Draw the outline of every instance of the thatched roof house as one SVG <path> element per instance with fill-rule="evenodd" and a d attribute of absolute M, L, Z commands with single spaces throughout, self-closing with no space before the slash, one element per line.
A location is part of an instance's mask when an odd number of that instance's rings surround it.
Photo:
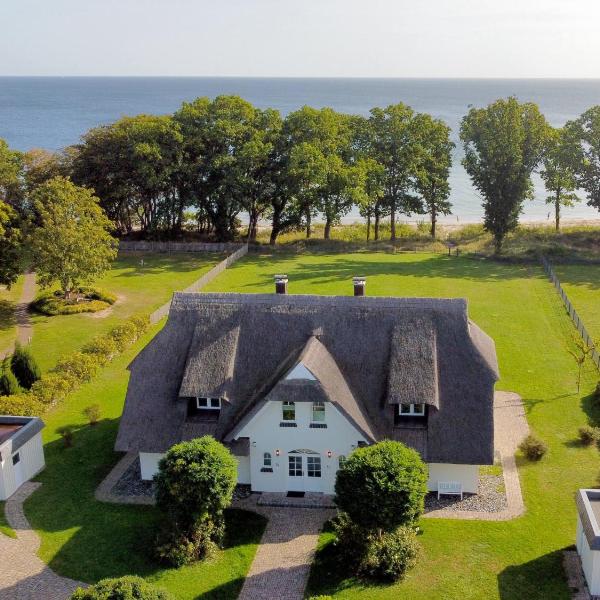
<path fill-rule="evenodd" d="M 330 491 L 337 467 L 321 460 L 337 461 L 359 444 L 369 444 L 385 438 L 401 441 L 419 451 L 429 464 L 474 465 L 493 463 L 493 389 L 499 373 L 493 341 L 468 319 L 465 299 L 317 296 L 277 294 L 178 294 L 174 297 L 166 326 L 130 365 L 131 377 L 115 450 L 141 452 L 142 470 L 149 477 L 156 468 L 156 459 L 176 442 L 209 434 L 229 445 L 240 461 L 240 482 L 251 483 L 254 489 L 282 491 L 298 484 L 296 478 L 290 483 L 293 462 L 306 479 L 307 465 L 290 455 L 314 456 L 310 464 L 330 468 L 326 475 L 319 470 L 320 491 Z M 265 478 L 265 473 L 276 476 L 278 467 L 282 476 Z"/>

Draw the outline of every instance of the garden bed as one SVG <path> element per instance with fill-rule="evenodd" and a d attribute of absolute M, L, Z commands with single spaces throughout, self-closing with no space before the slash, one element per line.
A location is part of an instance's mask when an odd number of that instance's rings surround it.
<path fill-rule="evenodd" d="M 107 292 L 91 288 L 79 288 L 65 297 L 62 292 L 58 290 L 50 292 L 46 292 L 38 295 L 31 305 L 32 310 L 45 315 L 51 316 L 98 312 L 107 309 L 116 302 L 117 297 Z"/>

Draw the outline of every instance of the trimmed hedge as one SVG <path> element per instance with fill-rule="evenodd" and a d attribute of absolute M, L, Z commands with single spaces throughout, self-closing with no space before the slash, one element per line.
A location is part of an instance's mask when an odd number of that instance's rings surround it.
<path fill-rule="evenodd" d="M 174 600 L 172 596 L 166 591 L 156 587 L 137 576 L 125 576 L 120 578 L 102 580 L 86 589 L 78 588 L 71 597 L 71 600 Z"/>
<path fill-rule="evenodd" d="M 81 350 L 59 360 L 56 366 L 33 384 L 29 393 L 6 396 L 0 396 L 0 414 L 16 414 L 29 416 L 42 414 L 48 406 L 64 400 L 69 393 L 73 391 L 80 385 L 91 380 L 97 372 L 99 368 L 105 365 L 127 348 L 132 345 L 145 333 L 149 326 L 149 318 L 135 315 L 106 334 L 95 338 Z"/>
<path fill-rule="evenodd" d="M 31 308 L 37 312 L 50 316 L 76 314 L 90 312 L 97 312 L 105 309 L 116 302 L 116 296 L 105 291 L 89 288 L 78 288 L 77 293 L 84 295 L 85 301 L 81 302 L 77 302 L 66 300 L 60 291 L 46 292 L 39 294 L 31 304 Z"/>

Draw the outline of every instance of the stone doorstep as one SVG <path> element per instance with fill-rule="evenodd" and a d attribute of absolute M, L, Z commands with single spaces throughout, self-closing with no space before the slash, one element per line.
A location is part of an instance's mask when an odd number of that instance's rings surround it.
<path fill-rule="evenodd" d="M 314 492 L 307 492 L 304 497 L 289 497 L 284 493 L 264 492 L 260 494 L 256 504 L 259 506 L 264 506 L 288 508 L 329 508 L 334 509 L 335 505 L 333 501 L 333 496 Z"/>

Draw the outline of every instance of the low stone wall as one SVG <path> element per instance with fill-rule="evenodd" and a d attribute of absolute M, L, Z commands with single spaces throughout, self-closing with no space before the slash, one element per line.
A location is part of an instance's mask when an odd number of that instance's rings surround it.
<path fill-rule="evenodd" d="M 248 253 L 248 245 L 241 246 L 237 245 L 238 249 L 189 286 L 182 291 L 187 292 L 198 292 L 207 284 L 215 278 L 232 264 Z M 155 323 L 167 316 L 171 305 L 171 300 L 150 315 L 150 322 Z"/>
<path fill-rule="evenodd" d="M 233 252 L 245 246 L 237 243 L 214 243 L 192 242 L 168 242 L 146 241 L 135 241 L 121 240 L 119 243 L 119 252 L 144 252 L 167 253 L 206 252 Z"/>

